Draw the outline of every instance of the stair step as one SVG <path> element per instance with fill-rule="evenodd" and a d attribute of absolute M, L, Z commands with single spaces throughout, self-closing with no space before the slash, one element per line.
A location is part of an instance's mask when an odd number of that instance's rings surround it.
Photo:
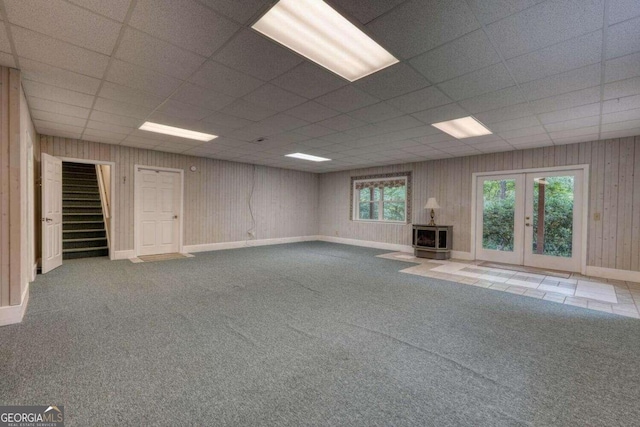
<path fill-rule="evenodd" d="M 79 183 L 73 182 L 75 183 L 63 184 L 63 189 L 75 189 L 73 188 L 82 189 L 92 189 L 99 190 L 97 183 L 87 183 L 89 182 L 83 183 Z"/>
<path fill-rule="evenodd" d="M 80 230 L 84 231 L 89 229 L 104 228 L 104 221 L 68 221 L 63 224 L 63 233 L 70 231 L 76 230 L 80 231 Z"/>
<path fill-rule="evenodd" d="M 73 201 L 77 202 L 81 201 L 86 202 L 100 202 L 100 199 L 95 199 L 83 197 L 82 198 L 76 197 L 64 197 L 63 195 L 63 203 L 66 201 Z"/>
<path fill-rule="evenodd" d="M 63 252 L 75 252 L 99 250 L 108 250 L 108 247 L 106 246 L 101 246 L 99 247 L 81 248 L 63 249 Z"/>
<path fill-rule="evenodd" d="M 109 253 L 108 249 L 102 249 L 100 250 L 84 250 L 77 252 L 63 252 L 63 258 L 64 260 L 84 258 L 97 257 L 108 257 Z"/>
<path fill-rule="evenodd" d="M 89 200 L 100 200 L 100 198 L 99 194 L 90 193 L 86 193 L 70 192 L 72 193 L 63 192 L 63 201 L 66 200 L 80 199 Z"/>
<path fill-rule="evenodd" d="M 77 230 L 63 230 L 63 240 L 69 240 L 89 238 L 99 238 L 106 239 L 106 231 L 103 229 L 79 229 Z"/>
<path fill-rule="evenodd" d="M 102 248 L 107 247 L 107 239 L 104 237 L 100 238 L 82 239 L 63 240 L 63 251 L 65 250 L 69 251 L 70 250 L 83 249 Z"/>

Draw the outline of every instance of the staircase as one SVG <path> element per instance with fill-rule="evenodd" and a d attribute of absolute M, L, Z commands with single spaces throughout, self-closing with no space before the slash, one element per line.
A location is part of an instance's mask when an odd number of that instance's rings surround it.
<path fill-rule="evenodd" d="M 92 257 L 108 256 L 108 245 L 95 165 L 63 162 L 63 259 L 70 259 Z"/>

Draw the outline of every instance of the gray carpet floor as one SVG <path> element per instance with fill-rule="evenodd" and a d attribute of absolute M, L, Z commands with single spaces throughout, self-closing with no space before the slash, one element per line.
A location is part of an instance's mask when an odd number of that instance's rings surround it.
<path fill-rule="evenodd" d="M 68 426 L 115 425 L 331 425 L 394 426 L 640 425 L 640 321 L 510 294 L 400 273 L 408 264 L 374 257 L 384 251 L 319 242 L 197 253 L 195 258 L 140 264 L 102 259 L 72 260 L 32 283 L 30 303 L 23 324 L 0 328 L 0 404 L 64 404 Z"/>

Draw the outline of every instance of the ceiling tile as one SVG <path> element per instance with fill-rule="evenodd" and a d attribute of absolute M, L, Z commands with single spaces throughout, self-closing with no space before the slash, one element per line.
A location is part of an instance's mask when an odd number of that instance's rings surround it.
<path fill-rule="evenodd" d="M 475 114 L 475 117 L 483 123 L 487 124 L 520 118 L 533 115 L 533 112 L 528 103 L 523 103 L 505 107 L 481 113 Z"/>
<path fill-rule="evenodd" d="M 485 27 L 488 33 L 498 50 L 508 59 L 584 34 L 600 29 L 603 23 L 603 0 L 559 0 L 543 2 Z"/>
<path fill-rule="evenodd" d="M 86 120 L 85 118 L 81 118 L 54 113 L 44 111 L 36 110 L 32 110 L 31 115 L 33 120 L 38 120 L 52 122 L 60 124 L 73 125 L 73 126 L 84 127 Z"/>
<path fill-rule="evenodd" d="M 628 79 L 610 83 L 604 85 L 604 99 L 607 100 L 617 98 L 621 98 L 633 95 L 640 94 L 640 77 L 636 77 Z"/>
<path fill-rule="evenodd" d="M 113 60 L 111 67 L 105 80 L 115 83 L 143 91 L 156 96 L 167 97 L 181 84 L 180 80 L 165 75 L 159 74 L 149 69 L 140 67 L 136 65 L 117 60 Z"/>
<path fill-rule="evenodd" d="M 321 68 L 310 62 L 306 61 L 270 82 L 289 91 L 311 99 L 333 91 L 349 83 L 347 81 Z M 313 85 L 308 83 L 313 81 Z"/>
<path fill-rule="evenodd" d="M 636 109 L 640 108 L 640 95 L 627 96 L 629 97 L 617 98 L 613 99 L 603 102 L 603 114 L 612 113 L 632 109 Z"/>
<path fill-rule="evenodd" d="M 415 113 L 412 116 L 427 124 L 431 124 L 463 117 L 468 116 L 468 113 L 457 104 L 453 103 L 447 105 Z"/>
<path fill-rule="evenodd" d="M 602 30 L 563 42 L 508 60 L 507 65 L 519 83 L 523 83 L 600 62 L 602 54 Z"/>
<path fill-rule="evenodd" d="M 608 27 L 608 32 L 606 50 L 607 59 L 613 58 L 640 51 L 640 43 L 637 41 L 640 40 L 640 17 Z"/>
<path fill-rule="evenodd" d="M 294 107 L 307 101 L 306 99 L 284 90 L 270 84 L 266 84 L 245 96 L 244 99 L 257 105 L 277 111 L 283 111 Z"/>
<path fill-rule="evenodd" d="M 312 124 L 296 129 L 295 132 L 309 137 L 316 138 L 328 135 L 336 132 L 335 130 L 322 126 L 318 124 Z M 331 143 L 324 141 L 323 140 L 325 146 Z"/>
<path fill-rule="evenodd" d="M 531 101 L 586 88 L 599 85 L 601 77 L 601 64 L 594 64 L 585 67 L 542 79 L 526 83 L 520 86 L 525 96 Z"/>
<path fill-rule="evenodd" d="M 316 101 L 330 108 L 344 113 L 355 110 L 359 108 L 379 102 L 379 100 L 352 86 L 346 86 L 342 88 L 330 93 L 317 98 Z"/>
<path fill-rule="evenodd" d="M 160 106 L 157 111 L 174 117 L 185 119 L 198 121 L 212 114 L 212 111 L 193 105 L 184 103 L 171 99 Z"/>
<path fill-rule="evenodd" d="M 633 54 L 606 61 L 605 66 L 605 82 L 609 83 L 615 81 L 635 77 L 640 75 L 640 53 Z"/>
<path fill-rule="evenodd" d="M 139 29 L 153 36 L 204 56 L 209 57 L 219 48 L 239 29 L 238 25 L 218 15 L 210 9 L 195 1 L 189 0 L 176 1 L 172 0 L 138 0 L 137 4 L 129 22 L 132 27 Z"/>
<path fill-rule="evenodd" d="M 549 136 L 550 136 L 552 140 L 556 141 L 560 139 L 568 138 L 573 137 L 579 137 L 587 135 L 598 134 L 599 130 L 599 126 L 591 126 L 593 127 L 574 129 L 564 130 L 553 132 L 549 132 Z"/>
<path fill-rule="evenodd" d="M 74 139 L 79 139 L 82 133 L 81 131 L 75 130 L 63 129 L 51 127 L 47 125 L 54 125 L 49 122 L 43 122 L 35 123 L 34 121 L 34 125 L 38 133 L 42 135 L 47 135 L 56 136 Z M 61 125 L 59 126 L 63 127 L 66 125 Z"/>
<path fill-rule="evenodd" d="M 89 76 L 102 78 L 108 63 L 108 56 L 75 46 L 20 27 L 12 26 L 12 33 L 17 52 L 19 56 L 24 57 Z"/>
<path fill-rule="evenodd" d="M 119 143 L 128 135 L 119 133 L 93 129 L 86 129 L 83 134 L 82 138 L 86 140 L 90 137 L 92 137 L 99 142 L 106 142 L 110 141 L 112 143 L 116 142 Z"/>
<path fill-rule="evenodd" d="M 411 128 L 419 127 L 423 126 L 423 123 L 410 115 L 403 115 L 405 116 L 396 117 L 383 121 L 376 123 L 376 126 L 386 132 L 394 132 L 400 130 Z"/>
<path fill-rule="evenodd" d="M 640 120 L 640 108 L 635 109 L 606 114 L 603 114 L 602 119 L 602 124 L 607 124 L 621 122 L 636 120 Z"/>
<path fill-rule="evenodd" d="M 98 95 L 101 97 L 108 99 L 149 108 L 156 108 L 165 98 L 150 94 L 124 86 L 105 81 Z"/>
<path fill-rule="evenodd" d="M 207 61 L 204 66 L 191 77 L 190 81 L 204 87 L 235 97 L 239 97 L 243 96 L 257 88 L 263 84 L 263 82 L 252 77 L 212 61 Z"/>
<path fill-rule="evenodd" d="M 409 60 L 412 65 L 432 82 L 437 83 L 489 66 L 501 61 L 483 30 L 477 30 L 451 42 Z"/>
<path fill-rule="evenodd" d="M 463 0 L 412 0 L 404 3 L 367 25 L 376 38 L 382 42 L 383 47 L 389 48 L 392 54 L 396 54 L 405 59 L 410 58 L 479 28 L 479 25 L 470 9 Z"/>
<path fill-rule="evenodd" d="M 82 133 L 83 127 L 60 123 L 35 119 L 33 121 L 35 126 L 39 133 L 43 133 L 48 134 L 47 132 L 42 132 L 41 129 L 44 128 L 51 130 L 58 131 L 62 131 L 72 133 L 78 133 L 78 137 Z"/>
<path fill-rule="evenodd" d="M 585 105 L 557 111 L 547 113 L 539 114 L 540 121 L 544 124 L 548 124 L 570 120 L 579 119 L 585 117 L 600 115 L 600 103 L 593 103 Z"/>
<path fill-rule="evenodd" d="M 492 141 L 493 142 L 474 144 L 473 147 L 484 153 L 488 153 L 504 151 L 509 151 L 514 150 L 513 146 L 507 142 L 502 140 Z"/>
<path fill-rule="evenodd" d="M 315 122 L 329 118 L 338 115 L 339 113 L 335 111 L 313 101 L 310 101 L 295 107 L 287 111 L 287 114 L 300 118 L 309 122 Z"/>
<path fill-rule="evenodd" d="M 530 102 L 532 109 L 537 113 L 549 112 L 561 110 L 583 105 L 595 103 L 600 101 L 600 87 L 598 86 L 553 96 Z"/>
<path fill-rule="evenodd" d="M 36 81 L 47 84 L 71 90 L 88 94 L 95 95 L 100 85 L 100 80 L 95 78 L 90 77 L 79 74 L 25 58 L 21 58 L 20 61 L 21 70 L 23 79 Z"/>
<path fill-rule="evenodd" d="M 348 16 L 352 16 L 361 23 L 365 24 L 390 10 L 401 3 L 406 0 L 335 0 L 331 2 L 338 6 L 338 11 L 342 13 L 344 11 Z"/>
<path fill-rule="evenodd" d="M 107 1 L 101 0 L 67 0 L 70 2 L 78 5 L 100 14 L 121 22 L 123 22 L 132 0 L 111 0 Z"/>
<path fill-rule="evenodd" d="M 640 3 L 636 0 L 608 0 L 609 10 L 608 12 L 609 24 L 613 24 L 640 15 Z"/>
<path fill-rule="evenodd" d="M 6 26 L 4 22 L 0 21 L 0 35 L 2 35 L 2 37 L 0 37 L 0 51 L 7 52 L 5 53 L 10 53 L 11 51 L 11 47 L 7 36 L 6 35 Z"/>
<path fill-rule="evenodd" d="M 600 139 L 623 138 L 623 137 L 636 136 L 640 134 L 640 127 L 631 129 L 603 132 L 599 136 L 595 134 L 595 138 L 590 140 Z"/>
<path fill-rule="evenodd" d="M 90 120 L 106 123 L 113 124 L 130 128 L 136 128 L 143 123 L 141 119 L 124 116 L 119 115 L 101 111 L 93 110 L 91 114 Z"/>
<path fill-rule="evenodd" d="M 161 71 L 161 73 L 185 80 L 199 68 L 205 60 L 205 58 L 133 29 L 128 28 L 124 34 L 122 39 L 116 52 L 115 57 L 130 63 L 136 64 L 142 67 Z"/>
<path fill-rule="evenodd" d="M 513 85 L 514 83 L 503 63 L 499 63 L 488 67 L 445 82 L 438 85 L 438 88 L 454 100 L 459 100 L 466 99 L 505 88 Z"/>
<path fill-rule="evenodd" d="M 267 0 L 245 0 L 241 1 L 233 0 L 202 0 L 201 2 L 216 11 L 241 23 L 246 23 L 256 15 L 269 1 Z"/>
<path fill-rule="evenodd" d="M 220 110 L 221 112 L 241 118 L 255 121 L 259 121 L 264 119 L 277 113 L 277 111 L 256 105 L 241 99 L 239 99 Z"/>
<path fill-rule="evenodd" d="M 640 128 L 640 120 L 631 120 L 629 121 L 619 122 L 604 124 L 602 126 L 602 132 L 610 132 L 622 130 L 632 129 L 636 129 Z"/>
<path fill-rule="evenodd" d="M 388 100 L 387 102 L 406 113 L 411 113 L 424 110 L 451 103 L 452 100 L 441 92 L 438 88 L 432 86 Z"/>
<path fill-rule="evenodd" d="M 540 125 L 535 126 L 507 131 L 498 134 L 503 138 L 511 142 L 513 139 L 522 137 L 542 134 L 546 134 L 546 129 Z"/>
<path fill-rule="evenodd" d="M 126 116 L 138 119 L 144 119 L 150 114 L 153 109 L 152 107 L 146 107 L 122 102 L 104 98 L 98 97 L 95 102 L 94 109 L 95 110 L 118 115 L 122 116 Z"/>
<path fill-rule="evenodd" d="M 217 110 L 229 104 L 235 100 L 235 98 L 230 96 L 189 83 L 186 83 L 178 89 L 176 93 L 172 95 L 171 99 L 210 110 Z"/>
<path fill-rule="evenodd" d="M 27 100 L 31 113 L 35 110 L 47 111 L 47 112 L 86 119 L 89 117 L 90 109 L 66 104 L 39 98 L 29 97 Z"/>
<path fill-rule="evenodd" d="M 208 116 L 203 119 L 203 122 L 209 123 L 226 128 L 237 129 L 253 124 L 255 122 L 248 120 L 244 119 L 233 116 L 219 112 L 215 112 Z"/>
<path fill-rule="evenodd" d="M 0 52 L 0 65 L 3 66 L 11 68 L 15 68 L 16 67 L 15 62 L 13 55 L 8 53 L 2 52 Z"/>
<path fill-rule="evenodd" d="M 541 132 L 530 135 L 520 136 L 515 136 L 508 139 L 507 141 L 518 148 L 524 145 L 535 144 L 538 146 L 545 145 L 551 145 L 552 141 L 545 132 Z"/>
<path fill-rule="evenodd" d="M 286 49 L 249 30 L 243 30 L 219 51 L 214 57 L 216 61 L 257 78 L 267 81 L 283 74 L 303 61 L 300 57 Z"/>
<path fill-rule="evenodd" d="M 403 115 L 405 113 L 385 102 L 381 102 L 350 112 L 349 115 L 357 119 L 370 123 L 374 123 Z"/>
<path fill-rule="evenodd" d="M 488 111 L 508 106 L 522 103 L 526 101 L 521 92 L 516 85 L 496 91 L 461 101 L 458 103 L 470 112 L 474 114 L 481 112 Z"/>
<path fill-rule="evenodd" d="M 33 96 L 47 100 L 88 108 L 90 108 L 93 102 L 93 96 L 55 87 L 32 81 L 24 80 L 22 84 L 26 94 L 29 98 Z"/>
<path fill-rule="evenodd" d="M 112 53 L 120 30 L 121 24 L 112 21 L 63 0 L 49 0 L 42 2 L 15 0 L 5 0 L 4 3 L 9 20 L 13 24 L 39 32 L 51 37 L 94 51 L 108 55 Z"/>
<path fill-rule="evenodd" d="M 534 115 L 526 117 L 494 123 L 490 124 L 490 130 L 494 133 L 502 134 L 504 132 L 519 129 L 531 127 L 540 125 L 539 121 Z"/>
<path fill-rule="evenodd" d="M 300 128 L 307 125 L 308 122 L 298 118 L 284 114 L 277 114 L 257 123 L 254 123 L 244 129 L 266 136 L 269 136 L 281 134 L 290 130 Z"/>
<path fill-rule="evenodd" d="M 468 0 L 468 3 L 477 16 L 480 21 L 486 24 L 496 21 L 530 7 L 545 0 Z"/>
<path fill-rule="evenodd" d="M 545 127 L 550 134 L 556 132 L 566 130 L 578 129 L 586 127 L 598 126 L 600 122 L 600 115 L 594 116 L 581 118 L 559 122 L 547 124 L 546 123 Z"/>
<path fill-rule="evenodd" d="M 329 118 L 318 123 L 319 124 L 326 127 L 340 132 L 362 126 L 367 124 L 366 122 L 357 119 L 345 114 L 342 114 L 337 116 Z"/>
<path fill-rule="evenodd" d="M 91 129 L 100 130 L 118 133 L 124 134 L 128 134 L 136 129 L 132 127 L 123 126 L 112 123 L 108 123 L 92 120 L 88 120 L 86 127 Z"/>
<path fill-rule="evenodd" d="M 425 87 L 430 85 L 426 79 L 407 65 L 403 63 L 398 63 L 359 80 L 354 84 L 359 88 L 376 97 L 382 99 L 387 99 L 399 96 Z"/>

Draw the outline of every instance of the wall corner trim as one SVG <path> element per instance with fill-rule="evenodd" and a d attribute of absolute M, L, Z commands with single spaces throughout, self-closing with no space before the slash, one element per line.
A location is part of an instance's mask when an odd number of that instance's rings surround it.
<path fill-rule="evenodd" d="M 10 306 L 6 306 L 0 307 L 0 327 L 2 326 L 14 324 L 22 322 L 28 304 L 29 298 L 29 286 L 28 282 L 26 288 L 22 295 L 21 304 Z"/>

